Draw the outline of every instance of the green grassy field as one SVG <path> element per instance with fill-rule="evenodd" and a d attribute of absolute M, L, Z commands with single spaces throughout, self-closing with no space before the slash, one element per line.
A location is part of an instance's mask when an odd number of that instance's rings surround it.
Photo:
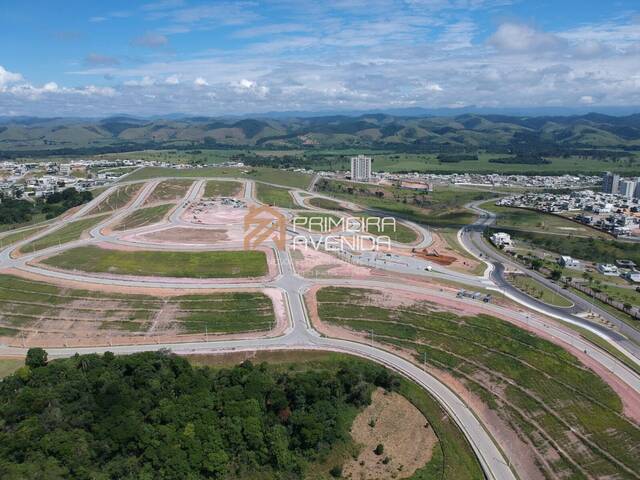
<path fill-rule="evenodd" d="M 206 182 L 204 193 L 203 197 L 211 198 L 212 197 L 231 197 L 236 195 L 241 192 L 243 187 L 242 183 L 233 181 L 222 181 L 210 180 Z"/>
<path fill-rule="evenodd" d="M 308 199 L 308 203 L 312 206 L 319 208 L 328 210 L 341 211 L 352 211 L 347 208 L 342 206 L 339 202 L 332 200 L 319 197 Z"/>
<path fill-rule="evenodd" d="M 421 194 L 405 189 L 357 184 L 346 182 L 330 180 L 325 183 L 320 181 L 316 184 L 316 188 L 323 193 L 355 203 L 368 208 L 385 212 L 419 223 L 425 224 L 435 227 L 459 228 L 474 221 L 475 215 L 464 207 L 468 202 L 491 198 L 495 195 L 491 192 L 449 187 L 441 187 L 432 192 Z M 414 199 L 422 203 L 420 205 L 414 204 Z"/>
<path fill-rule="evenodd" d="M 24 360 L 20 359 L 16 359 L 2 358 L 0 361 L 0 379 L 1 379 L 13 373 L 17 370 L 24 365 Z"/>
<path fill-rule="evenodd" d="M 611 237 L 605 233 L 562 217 L 558 215 L 553 215 L 526 209 L 496 206 L 493 200 L 480 205 L 484 209 L 490 211 L 496 214 L 496 219 L 495 228 L 510 228 L 533 232 L 581 236 L 591 236 L 597 238 L 611 239 Z"/>
<path fill-rule="evenodd" d="M 160 182 L 148 197 L 145 202 L 145 205 L 161 202 L 175 202 L 183 198 L 193 183 L 193 180 L 179 179 L 175 179 L 171 180 L 167 180 Z"/>
<path fill-rule="evenodd" d="M 108 218 L 109 214 L 105 214 L 74 221 L 47 235 L 31 242 L 21 247 L 21 251 L 24 253 L 40 250 L 57 245 L 66 243 L 80 239 L 83 232 L 89 230 Z"/>
<path fill-rule="evenodd" d="M 547 466 L 539 465 L 547 476 L 566 478 L 600 477 L 633 478 L 640 467 L 640 459 L 634 450 L 640 443 L 640 427 L 623 415 L 621 400 L 606 383 L 565 350 L 506 322 L 486 315 L 466 317 L 435 310 L 427 304 L 406 305 L 401 308 L 379 306 L 380 292 L 343 288 L 328 287 L 317 292 L 318 310 L 322 320 L 364 332 L 372 332 L 377 341 L 413 350 L 417 362 L 425 358 L 429 365 L 454 375 L 525 438 L 529 440 L 535 452 L 547 460 Z"/>
<path fill-rule="evenodd" d="M 35 227 L 8 234 L 0 237 L 0 248 L 23 240 L 43 230 L 47 226 L 38 226 L 40 227 Z"/>
<path fill-rule="evenodd" d="M 265 252 L 259 251 L 221 251 L 199 252 L 137 251 L 126 251 L 103 249 L 92 245 L 70 249 L 43 261 L 48 265 L 65 269 L 72 269 L 91 272 L 111 273 L 125 275 L 139 275 L 188 278 L 239 278 L 264 276 L 268 271 Z"/>
<path fill-rule="evenodd" d="M 638 172 L 637 164 L 615 163 L 589 157 L 572 156 L 568 158 L 552 157 L 544 157 L 552 163 L 537 165 L 490 163 L 489 159 L 503 157 L 511 157 L 511 155 L 479 152 L 477 160 L 471 160 L 452 163 L 444 163 L 439 161 L 436 154 L 400 153 L 382 150 L 341 150 L 321 149 L 313 151 L 314 158 L 325 156 L 326 160 L 319 159 L 314 161 L 309 167 L 315 170 L 339 170 L 348 171 L 350 167 L 350 155 L 363 154 L 373 157 L 373 163 L 372 167 L 374 171 L 395 172 L 472 173 L 547 174 L 573 173 L 578 172 L 586 174 L 591 173 L 597 175 L 610 170 L 631 175 Z"/>
<path fill-rule="evenodd" d="M 471 448 L 451 417 L 447 415 L 437 401 L 423 389 L 411 381 L 398 377 L 399 381 L 398 392 L 410 401 L 425 417 L 437 436 L 438 442 L 434 449 L 432 459 L 424 466 L 408 479 L 415 480 L 480 480 L 484 478 L 481 468 Z M 345 362 L 352 363 L 366 364 L 371 362 L 358 358 L 338 353 L 291 350 L 285 351 L 258 351 L 251 354 L 250 361 L 255 364 L 266 364 L 265 368 L 281 372 L 297 372 L 329 370 L 337 373 Z M 333 465 L 339 465 L 350 459 L 353 451 L 358 451 L 357 446 L 344 445 L 322 462 L 310 467 L 306 480 L 324 480 L 332 478 L 328 472 Z M 248 357 L 245 353 L 225 355 L 187 355 L 189 362 L 197 366 L 205 366 L 213 368 L 227 368 L 242 362 Z"/>
<path fill-rule="evenodd" d="M 290 190 L 286 188 L 276 187 L 262 183 L 256 183 L 255 186 L 257 199 L 261 202 L 268 205 L 284 208 L 288 208 L 292 209 L 298 207 L 290 194 Z"/>
<path fill-rule="evenodd" d="M 140 170 L 127 177 L 126 181 L 142 180 L 160 177 L 173 177 L 196 178 L 219 177 L 231 177 L 252 179 L 256 181 L 261 181 L 291 187 L 306 189 L 311 181 L 311 175 L 291 171 L 275 169 L 263 167 L 242 168 L 220 167 L 209 167 L 194 169 L 176 169 L 160 167 L 148 167 Z"/>
<path fill-rule="evenodd" d="M 294 155 L 302 160 L 309 155 L 313 155 L 313 162 L 308 162 L 304 165 L 316 170 L 339 170 L 348 171 L 350 167 L 349 158 L 354 155 L 363 154 L 374 157 L 373 167 L 375 171 L 398 172 L 414 171 L 419 172 L 438 172 L 442 173 L 457 172 L 532 174 L 573 173 L 578 172 L 599 174 L 604 171 L 612 171 L 630 175 L 638 172 L 637 164 L 622 162 L 613 163 L 605 159 L 571 156 L 567 158 L 553 157 L 545 157 L 552 163 L 539 165 L 490 163 L 489 159 L 510 156 L 505 154 L 478 152 L 478 160 L 463 161 L 455 163 L 445 163 L 438 161 L 437 154 L 401 153 L 383 149 L 342 148 L 338 149 L 324 148 L 308 151 L 295 149 L 279 151 L 250 148 L 252 154 L 271 156 Z M 163 150 L 150 150 L 103 155 L 104 157 L 141 159 L 172 162 L 202 162 L 206 164 L 215 164 L 230 160 L 233 155 L 248 152 L 244 149 L 200 149 L 194 152 Z"/>
<path fill-rule="evenodd" d="M 553 291 L 531 278 L 525 275 L 512 275 L 510 278 L 510 283 L 527 294 L 550 305 L 561 307 L 570 307 L 574 304 L 564 297 L 557 294 Z"/>
<path fill-rule="evenodd" d="M 87 334 L 103 337 L 105 330 L 134 334 L 148 332 L 153 326 L 153 331 L 158 334 L 176 329 L 182 333 L 226 333 L 265 330 L 272 328 L 275 320 L 272 303 L 269 297 L 259 292 L 242 292 L 189 295 L 163 298 L 145 295 L 120 294 L 64 288 L 41 282 L 32 281 L 6 275 L 0 275 L 0 335 L 11 336 L 19 335 L 21 331 L 35 328 L 43 336 L 71 338 L 77 331 L 78 337 Z"/>
<path fill-rule="evenodd" d="M 123 207 L 139 192 L 143 185 L 142 183 L 138 183 L 134 184 L 129 184 L 119 188 L 112 193 L 89 212 L 88 215 L 91 215 L 113 211 Z"/>
<path fill-rule="evenodd" d="M 123 220 L 114 227 L 114 231 L 122 231 L 141 227 L 153 224 L 161 221 L 170 210 L 175 207 L 175 204 L 172 203 L 168 204 L 164 204 L 148 207 L 138 209 L 133 213 L 124 218 Z"/>

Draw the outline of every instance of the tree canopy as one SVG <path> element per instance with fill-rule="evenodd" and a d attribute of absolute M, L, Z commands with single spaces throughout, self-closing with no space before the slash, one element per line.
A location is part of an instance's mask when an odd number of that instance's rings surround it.
<path fill-rule="evenodd" d="M 329 451 L 336 442 L 346 439 L 355 411 L 370 402 L 372 390 L 377 386 L 389 389 L 397 385 L 397 378 L 381 367 L 356 363 L 343 363 L 337 371 L 317 370 L 278 372 L 264 364 L 256 365 L 246 362 L 233 368 L 219 370 L 192 367 L 187 360 L 165 352 L 148 352 L 128 356 L 86 355 L 47 362 L 41 350 L 30 352 L 29 364 L 0 383 L 0 478 L 5 480 L 44 479 L 140 480 L 223 478 L 254 478 L 259 471 L 260 478 L 302 478 L 307 465 Z"/>

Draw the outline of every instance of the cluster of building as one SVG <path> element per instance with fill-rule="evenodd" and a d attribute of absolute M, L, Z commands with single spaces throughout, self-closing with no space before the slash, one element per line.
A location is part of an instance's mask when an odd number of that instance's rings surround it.
<path fill-rule="evenodd" d="M 122 159 L 111 160 L 103 159 L 96 160 L 80 159 L 67 162 L 34 162 L 20 163 L 8 161 L 0 162 L 0 169 L 3 173 L 0 183 L 0 193 L 6 198 L 22 198 L 26 197 L 37 198 L 45 197 L 65 188 L 73 187 L 80 191 L 93 188 L 107 184 L 120 178 L 124 174 L 117 169 L 155 165 L 157 163 L 140 160 Z M 97 171 L 113 168 L 112 171 Z"/>
<path fill-rule="evenodd" d="M 618 236 L 640 236 L 640 198 L 636 199 L 617 194 L 597 192 L 590 190 L 580 190 L 564 194 L 542 193 L 529 193 L 507 197 L 496 202 L 497 205 L 533 209 L 547 213 L 560 214 L 568 218 Z"/>
<path fill-rule="evenodd" d="M 640 199 L 640 177 L 634 179 L 628 178 L 623 178 L 619 175 L 611 172 L 607 172 L 603 175 L 602 182 L 602 192 L 617 195 L 630 199 Z"/>

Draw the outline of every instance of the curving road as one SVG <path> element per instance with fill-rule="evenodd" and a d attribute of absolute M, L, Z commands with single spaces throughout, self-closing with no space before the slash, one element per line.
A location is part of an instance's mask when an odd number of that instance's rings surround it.
<path fill-rule="evenodd" d="M 419 384 L 435 397 L 463 431 L 476 454 L 487 477 L 491 479 L 510 480 L 516 477 L 503 453 L 471 409 L 447 386 L 413 363 L 375 345 L 321 336 L 311 324 L 303 296 L 313 285 L 334 285 L 399 289 L 423 293 L 423 288 L 399 283 L 390 284 L 377 280 L 352 280 L 348 279 L 312 280 L 297 275 L 290 252 L 274 250 L 278 267 L 278 275 L 272 280 L 255 281 L 243 280 L 222 283 L 198 279 L 155 279 L 109 275 L 94 275 L 82 272 L 50 270 L 27 263 L 37 258 L 77 246 L 100 242 L 117 243 L 152 249 L 212 249 L 212 247 L 147 244 L 140 242 L 129 242 L 120 238 L 123 232 L 109 232 L 108 228 L 141 206 L 162 178 L 147 183 L 130 203 L 91 230 L 90 237 L 15 258 L 9 255 L 15 248 L 48 234 L 87 213 L 117 187 L 112 187 L 74 214 L 30 238 L 0 252 L 0 267 L 15 268 L 53 278 L 95 284 L 140 287 L 224 289 L 240 289 L 270 287 L 280 289 L 286 302 L 288 326 L 283 335 L 277 337 L 182 343 L 150 343 L 146 345 L 128 345 L 80 348 L 52 348 L 47 350 L 52 358 L 69 356 L 73 354 L 110 351 L 121 354 L 167 348 L 177 353 L 200 353 L 248 350 L 307 349 L 329 350 L 357 355 L 385 365 Z M 487 311 L 542 330 L 568 344 L 583 351 L 635 390 L 640 392 L 640 377 L 617 360 L 585 340 L 581 336 L 557 327 L 543 318 L 523 311 L 516 311 L 489 304 L 483 306 Z M 350 259 L 394 272 L 452 280 L 479 288 L 492 288 L 509 293 L 509 287 L 500 283 L 501 273 L 499 261 L 493 261 L 487 275 L 479 277 L 453 272 L 441 267 L 425 270 L 425 262 L 417 259 L 408 261 L 386 255 L 382 258 Z M 167 225 L 196 225 L 183 221 L 182 216 L 189 205 L 199 199 L 204 189 L 204 180 L 196 180 L 168 217 Z M 478 223 L 474 228 L 461 233 L 465 246 L 471 250 L 477 248 L 471 238 L 480 234 L 483 224 Z M 240 179 L 245 184 L 244 199 L 248 202 L 256 202 L 254 182 Z M 25 354 L 24 349 L 0 345 L 0 354 Z M 455 296 L 447 292 L 429 291 L 430 295 L 450 300 Z M 420 243 L 431 242 L 428 230 L 418 227 L 423 236 Z M 301 191 L 294 190 L 293 198 L 302 205 Z M 525 306 L 533 308 L 527 299 L 514 298 Z M 478 305 L 476 301 L 468 299 L 456 299 L 460 302 Z M 134 232 L 145 231 L 155 226 L 135 229 Z M 551 316 L 557 316 L 557 312 L 541 311 Z M 489 221 L 485 216 L 480 222 Z"/>
<path fill-rule="evenodd" d="M 537 272 L 525 268 L 505 255 L 500 253 L 485 241 L 483 233 L 484 229 L 496 222 L 496 215 L 492 212 L 482 209 L 479 205 L 487 200 L 469 203 L 467 207 L 479 215 L 478 219 L 474 224 L 464 227 L 459 233 L 459 237 L 464 247 L 471 253 L 490 265 L 488 272 L 490 280 L 507 296 L 532 309 L 561 320 L 584 328 L 607 340 L 612 341 L 634 356 L 637 362 L 640 358 L 640 332 L 607 311 L 591 303 L 570 291 L 564 289 Z M 521 271 L 525 274 L 561 296 L 566 298 L 573 302 L 573 307 L 565 308 L 552 306 L 527 295 L 509 283 L 505 275 L 506 267 Z M 595 322 L 585 319 L 577 314 L 593 312 L 616 326 L 617 331 L 613 330 Z"/>

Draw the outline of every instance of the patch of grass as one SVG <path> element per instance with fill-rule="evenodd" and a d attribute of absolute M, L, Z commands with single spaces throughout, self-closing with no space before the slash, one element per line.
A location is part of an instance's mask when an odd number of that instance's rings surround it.
<path fill-rule="evenodd" d="M 206 182 L 204 193 L 203 196 L 208 198 L 215 197 L 232 197 L 240 193 L 243 187 L 242 183 L 233 181 L 224 181 L 210 180 Z"/>
<path fill-rule="evenodd" d="M 560 307 L 570 307 L 574 304 L 569 300 L 562 296 L 557 294 L 552 290 L 541 284 L 534 279 L 525 275 L 512 275 L 510 278 L 510 283 L 527 294 L 547 304 Z"/>
<path fill-rule="evenodd" d="M 20 359 L 0 359 L 0 379 L 1 379 L 13 373 L 17 370 L 24 365 L 24 360 Z"/>
<path fill-rule="evenodd" d="M 46 337 L 50 335 L 59 336 L 62 328 L 66 335 L 78 330 L 83 335 L 92 330 L 96 336 L 104 336 L 104 330 L 141 334 L 147 332 L 158 319 L 153 331 L 160 336 L 165 328 L 172 334 L 175 329 L 182 333 L 208 333 L 212 334 L 269 330 L 274 326 L 275 316 L 271 299 L 261 292 L 225 292 L 197 295 L 187 295 L 163 298 L 145 295 L 111 293 L 64 288 L 41 282 L 32 281 L 6 275 L 0 275 L 0 336 L 16 336 L 20 330 L 38 322 L 38 333 Z M 70 329 L 68 324 L 72 320 L 74 328 Z"/>
<path fill-rule="evenodd" d="M 44 260 L 45 264 L 64 269 L 73 269 L 90 272 L 109 273 L 124 275 L 135 275 L 192 278 L 239 278 L 264 276 L 268 271 L 265 252 L 259 251 L 220 251 L 198 252 L 140 251 L 127 251 L 104 249 L 93 246 L 86 246 L 71 249 Z"/>
<path fill-rule="evenodd" d="M 572 462 L 594 477 L 617 476 L 630 479 L 629 471 L 637 472 L 640 467 L 640 458 L 635 453 L 635 448 L 640 442 L 640 426 L 623 416 L 621 399 L 605 382 L 564 349 L 497 318 L 485 315 L 470 317 L 435 310 L 424 304 L 387 308 L 379 306 L 376 298 L 381 292 L 344 288 L 326 287 L 317 293 L 319 315 L 322 320 L 364 332 L 372 332 L 377 341 L 413 350 L 417 361 L 422 361 L 424 354 L 429 365 L 453 374 L 484 398 L 490 408 L 496 409 L 517 430 L 528 437 L 540 454 L 556 456 L 564 461 L 553 465 L 546 475 L 578 478 L 582 475 Z M 556 451 L 546 440 L 552 440 L 563 447 L 565 454 Z"/>
<path fill-rule="evenodd" d="M 106 219 L 110 215 L 102 215 L 86 218 L 69 223 L 53 232 L 29 243 L 21 247 L 22 253 L 29 253 L 33 251 L 41 250 L 46 248 L 80 239 L 84 232 L 94 227 Z"/>
<path fill-rule="evenodd" d="M 494 194 L 486 191 L 465 189 L 450 187 L 441 187 L 431 192 L 415 192 L 400 188 L 361 184 L 332 180 L 322 179 L 317 182 L 316 187 L 320 192 L 364 206 L 374 211 L 373 213 L 383 212 L 418 223 L 439 227 L 459 228 L 474 221 L 475 215 L 463 206 L 469 202 L 491 198 Z"/>
<path fill-rule="evenodd" d="M 145 205 L 161 202 L 175 202 L 183 198 L 193 183 L 192 180 L 175 179 L 171 180 L 166 180 L 159 183 L 145 201 Z"/>
<path fill-rule="evenodd" d="M 142 183 L 136 183 L 134 184 L 130 184 L 120 187 L 113 192 L 88 213 L 90 215 L 114 211 L 125 206 L 139 191 L 143 185 Z"/>
<path fill-rule="evenodd" d="M 349 212 L 351 210 L 341 205 L 339 202 L 332 200 L 320 197 L 316 197 L 308 200 L 308 203 L 312 206 L 319 208 L 328 210 L 341 211 L 345 211 Z"/>
<path fill-rule="evenodd" d="M 256 189 L 256 196 L 260 202 L 269 205 L 279 207 L 292 209 L 297 207 L 290 193 L 290 190 L 286 188 L 276 187 L 262 183 L 256 183 L 255 187 Z"/>
<path fill-rule="evenodd" d="M 124 218 L 121 222 L 117 224 L 114 230 L 119 231 L 127 230 L 141 227 L 153 224 L 161 221 L 164 217 L 176 205 L 172 204 L 163 204 L 155 206 L 138 209 L 133 213 Z"/>
<path fill-rule="evenodd" d="M 291 187 L 306 189 L 311 181 L 312 176 L 307 174 L 285 170 L 276 169 L 264 167 L 240 168 L 222 167 L 209 167 L 193 169 L 176 169 L 161 167 L 146 167 L 135 172 L 126 178 L 127 181 L 143 180 L 160 177 L 204 178 L 213 177 L 225 177 L 248 178 L 255 180 Z"/>
<path fill-rule="evenodd" d="M 0 232 L 4 232 L 19 229 L 25 227 L 42 223 L 45 224 L 51 223 L 50 221 L 46 221 L 46 215 L 43 213 L 37 213 L 32 215 L 31 214 L 31 219 L 27 222 L 22 223 L 0 224 Z"/>
<path fill-rule="evenodd" d="M 21 241 L 45 229 L 47 227 L 45 226 L 31 228 L 8 234 L 0 238 L 0 246 L 4 247 Z"/>
<path fill-rule="evenodd" d="M 612 239 L 605 233 L 597 230 L 580 224 L 558 215 L 549 214 L 527 209 L 499 206 L 495 205 L 495 201 L 490 201 L 481 205 L 482 208 L 496 214 L 495 228 L 510 228 L 522 230 L 529 232 L 550 233 L 564 235 L 589 236 L 599 238 Z"/>

